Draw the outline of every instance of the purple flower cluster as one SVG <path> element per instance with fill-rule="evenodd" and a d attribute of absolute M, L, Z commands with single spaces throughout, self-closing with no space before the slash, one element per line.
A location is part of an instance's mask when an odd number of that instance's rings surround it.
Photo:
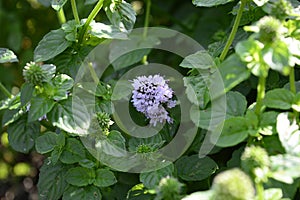
<path fill-rule="evenodd" d="M 140 112 L 144 113 L 147 118 L 150 119 L 150 124 L 154 126 L 158 123 L 164 123 L 166 120 L 169 124 L 173 122 L 173 119 L 169 117 L 168 113 L 165 107 L 172 108 L 176 106 L 176 101 L 172 99 L 174 92 L 168 85 L 166 80 L 162 76 L 158 75 L 149 76 L 140 76 L 132 81 L 132 85 L 134 89 L 132 93 L 133 94 L 131 102 L 133 102 L 133 106 Z"/>

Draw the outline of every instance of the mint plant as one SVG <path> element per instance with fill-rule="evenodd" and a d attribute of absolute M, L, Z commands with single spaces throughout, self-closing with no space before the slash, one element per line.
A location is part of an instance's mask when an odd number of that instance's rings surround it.
<path fill-rule="evenodd" d="M 236 0 L 194 0 L 188 4 L 198 12 L 199 7 L 214 7 L 230 9 L 229 15 L 234 18 L 227 32 L 217 31 L 203 49 L 191 42 L 188 51 L 182 38 L 149 27 L 155 20 L 156 9 L 163 13 L 158 3 L 150 0 L 144 1 L 143 13 L 139 1 L 109 0 L 87 0 L 83 2 L 72 0 L 40 0 L 41 5 L 53 7 L 60 25 L 43 36 L 33 51 L 33 60 L 21 65 L 23 80 L 18 92 L 13 92 L 0 82 L 0 89 L 6 97 L 1 101 L 2 119 L 2 131 L 7 132 L 8 142 L 13 150 L 27 155 L 33 152 L 43 155 L 43 163 L 39 170 L 37 185 L 39 199 L 133 199 L 149 199 L 157 200 L 192 199 L 265 200 L 298 199 L 300 191 L 300 134 L 299 125 L 300 99 L 299 86 L 300 44 L 299 1 L 290 0 Z M 198 19 L 190 18 L 178 20 L 164 13 L 177 26 L 171 27 L 193 36 Z M 0 48 L 0 64 L 19 63 L 16 53 L 6 48 Z M 163 49 L 165 40 L 174 52 L 155 52 Z M 154 65 L 159 60 L 171 66 L 171 73 L 161 65 Z M 186 56 L 179 59 L 168 54 L 176 53 L 175 49 Z M 203 155 L 201 149 L 207 149 L 207 154 Z M 142 26 L 138 31 L 134 31 L 137 26 Z M 118 112 L 125 114 L 125 120 Z M 179 158 L 173 159 L 177 153 Z M 70 13 L 65 12 L 69 7 Z"/>

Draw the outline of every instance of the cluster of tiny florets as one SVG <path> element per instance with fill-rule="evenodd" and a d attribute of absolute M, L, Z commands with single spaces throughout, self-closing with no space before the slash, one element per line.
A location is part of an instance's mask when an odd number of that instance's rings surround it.
<path fill-rule="evenodd" d="M 34 85 L 41 85 L 43 81 L 44 81 L 46 76 L 45 73 L 41 67 L 41 66 L 34 62 L 29 62 L 31 63 L 27 63 L 23 70 L 23 75 L 25 79 L 25 81 L 33 84 Z"/>
<path fill-rule="evenodd" d="M 132 102 L 137 111 L 141 112 L 150 120 L 150 124 L 154 126 L 158 123 L 164 123 L 166 120 L 169 124 L 173 122 L 172 118 L 170 118 L 168 113 L 165 107 L 172 108 L 176 106 L 176 101 L 172 99 L 174 91 L 169 87 L 167 82 L 162 76 L 158 75 L 149 76 L 140 76 L 132 81 L 132 85 L 134 89 L 132 93 L 133 94 L 131 102 Z"/>

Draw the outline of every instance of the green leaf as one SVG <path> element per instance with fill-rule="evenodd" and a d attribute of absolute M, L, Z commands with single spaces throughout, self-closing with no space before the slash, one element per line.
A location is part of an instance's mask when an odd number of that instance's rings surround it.
<path fill-rule="evenodd" d="M 78 28 L 83 25 L 79 24 L 77 24 L 75 20 L 71 20 L 69 21 L 65 22 L 67 23 L 62 24 L 61 29 L 66 33 L 66 37 L 65 37 L 68 41 L 75 42 L 76 42 L 78 33 Z"/>
<path fill-rule="evenodd" d="M 0 110 L 8 109 L 11 110 L 18 109 L 20 106 L 20 94 L 19 94 L 15 96 L 13 96 L 10 98 L 5 99 L 0 102 Z"/>
<path fill-rule="evenodd" d="M 292 106 L 293 110 L 298 111 L 296 112 L 300 112 L 300 93 L 298 92 L 295 96 L 293 105 Z"/>
<path fill-rule="evenodd" d="M 21 105 L 23 106 L 27 103 L 29 102 L 32 97 L 32 96 L 34 89 L 34 85 L 33 85 L 29 83 L 26 82 L 22 85 L 21 90 L 21 96 L 20 94 L 21 101 Z"/>
<path fill-rule="evenodd" d="M 271 112 L 266 112 L 262 113 L 260 121 L 259 129 L 259 133 L 263 135 L 271 135 L 276 133 L 276 121 L 278 113 L 273 111 L 269 111 Z"/>
<path fill-rule="evenodd" d="M 49 120 L 53 125 L 58 127 L 67 132 L 76 134 L 81 135 L 86 135 L 86 131 L 89 125 L 90 121 L 90 116 L 84 105 L 85 104 L 79 100 L 81 99 L 74 100 L 73 103 L 71 98 L 66 99 L 68 100 L 63 100 L 55 104 L 55 105 L 51 111 L 46 115 Z M 72 98 L 76 98 L 78 97 L 74 97 Z"/>
<path fill-rule="evenodd" d="M 270 0 L 253 0 L 254 3 L 258 6 L 262 6 L 268 2 Z"/>
<path fill-rule="evenodd" d="M 14 52 L 8 49 L 4 48 L 0 48 L 0 63 L 14 62 L 18 62 L 17 56 L 14 53 Z"/>
<path fill-rule="evenodd" d="M 15 122 L 16 121 L 27 112 L 26 111 L 24 108 L 20 108 L 22 109 L 18 109 L 6 110 L 3 115 L 2 121 L 2 125 L 3 127 L 6 126 L 10 125 L 10 124 Z"/>
<path fill-rule="evenodd" d="M 38 187 L 39 197 L 40 200 L 56 200 L 60 199 L 66 188 L 68 184 L 67 183 L 65 177 L 66 179 L 66 171 L 68 168 L 67 166 L 60 163 L 55 164 L 55 165 L 48 159 L 46 159 L 43 165 L 40 170 L 39 178 L 37 186 Z"/>
<path fill-rule="evenodd" d="M 213 131 L 212 136 L 213 140 L 217 140 L 218 141 L 213 141 L 211 142 L 216 143 L 217 146 L 223 147 L 227 147 L 234 146 L 244 141 L 248 136 L 248 123 L 246 119 L 242 117 L 235 117 L 227 119 L 224 122 L 224 126 L 222 123 L 218 125 L 218 127 Z M 221 128 L 221 132 L 222 131 L 220 135 L 218 135 L 220 131 Z"/>
<path fill-rule="evenodd" d="M 179 177 L 186 181 L 200 181 L 209 177 L 210 176 L 215 173 L 218 168 L 217 163 L 216 165 L 215 161 L 208 157 L 199 158 L 198 153 L 197 155 L 185 156 L 182 157 L 178 160 L 177 160 L 175 164 L 177 171 Z"/>
<path fill-rule="evenodd" d="M 203 191 L 195 192 L 183 198 L 182 200 L 209 200 L 213 199 L 213 191 L 211 190 L 207 190 L 209 191 Z"/>
<path fill-rule="evenodd" d="M 68 0 L 51 0 L 51 5 L 54 10 L 59 11 L 64 5 Z"/>
<path fill-rule="evenodd" d="M 60 161 L 63 163 L 68 164 L 73 164 L 85 159 L 85 149 L 80 141 L 74 138 L 68 138 L 66 144 L 60 157 Z"/>
<path fill-rule="evenodd" d="M 290 66 L 289 64 L 291 56 L 290 53 L 289 49 L 286 43 L 282 41 L 276 41 L 276 42 L 272 44 L 272 46 L 264 48 L 262 52 L 263 59 L 266 64 L 272 69 L 278 71 L 284 75 L 288 75 L 290 71 Z"/>
<path fill-rule="evenodd" d="M 53 100 L 48 98 L 44 96 L 38 95 L 40 96 L 33 97 L 31 100 L 31 104 L 30 109 L 28 115 L 28 122 L 36 121 L 37 120 L 41 117 L 45 115 L 49 112 L 50 112 L 53 107 L 54 107 L 55 103 Z"/>
<path fill-rule="evenodd" d="M 125 139 L 119 131 L 113 130 L 108 134 L 107 139 L 110 143 L 111 145 L 115 145 L 115 146 L 124 150 L 126 150 L 126 149 L 125 145 L 126 141 Z"/>
<path fill-rule="evenodd" d="M 49 81 L 55 76 L 56 68 L 56 66 L 52 64 L 43 64 L 45 65 L 41 65 L 42 71 L 43 69 L 43 74 L 45 75 L 45 79 L 44 80 L 48 82 Z"/>
<path fill-rule="evenodd" d="M 245 40 L 238 43 L 237 44 L 235 48 L 236 52 L 240 57 L 240 58 L 243 62 L 247 63 L 247 68 L 251 70 L 252 73 L 256 76 L 260 76 L 267 77 L 269 68 L 269 66 L 263 61 L 261 53 L 264 46 L 261 42 L 251 39 L 247 39 L 249 40 Z"/>
<path fill-rule="evenodd" d="M 245 97 L 241 93 L 237 92 L 235 92 L 229 91 L 226 95 L 226 103 L 227 101 L 226 114 L 229 116 L 243 116 L 247 108 L 247 101 Z"/>
<path fill-rule="evenodd" d="M 117 181 L 116 177 L 115 177 L 114 173 L 107 169 L 97 169 L 96 172 L 96 177 L 94 183 L 95 186 L 102 187 L 107 187 L 112 185 L 116 183 Z"/>
<path fill-rule="evenodd" d="M 234 55 L 230 55 L 224 62 L 222 62 L 218 69 L 223 80 L 225 91 L 226 92 L 230 91 L 233 88 L 250 77 L 251 73 L 250 72 L 247 68 L 246 66 L 239 58 L 236 54 L 232 54 Z"/>
<path fill-rule="evenodd" d="M 291 155 L 293 155 L 300 156 L 300 132 L 299 127 L 296 122 L 295 119 L 291 124 L 288 118 L 288 113 L 280 113 L 277 118 L 277 124 L 276 126 L 280 141 L 286 152 L 287 153 Z"/>
<path fill-rule="evenodd" d="M 294 100 L 294 94 L 288 90 L 282 88 L 278 88 L 267 92 L 265 96 L 264 103 L 267 107 L 278 109 L 287 110 L 291 108 Z"/>
<path fill-rule="evenodd" d="M 56 56 L 61 53 L 68 48 L 71 44 L 70 42 L 65 39 L 65 34 L 63 30 L 61 29 L 57 29 L 59 30 L 53 30 L 44 36 L 42 40 L 40 41 L 38 45 L 34 51 L 34 60 L 37 62 L 45 61 L 50 59 Z"/>
<path fill-rule="evenodd" d="M 69 186 L 68 188 L 63 194 L 62 200 L 100 200 L 102 199 L 102 195 L 101 194 L 100 189 L 94 186 L 80 187 Z"/>
<path fill-rule="evenodd" d="M 234 0 L 193 0 L 192 2 L 195 6 L 210 7 L 216 6 L 219 5 L 226 4 L 233 1 Z"/>
<path fill-rule="evenodd" d="M 64 146 L 65 142 L 65 138 L 63 134 L 64 133 L 57 134 L 53 132 L 47 132 L 42 135 L 36 138 L 36 140 L 35 147 L 38 153 L 44 154 L 54 150 L 55 146 L 60 147 Z"/>
<path fill-rule="evenodd" d="M 72 78 L 65 74 L 59 74 L 61 75 L 57 75 L 52 81 L 53 84 L 55 88 L 55 91 L 53 95 L 53 99 L 57 101 L 63 100 L 68 98 L 67 91 L 71 89 L 73 86 L 74 82 Z"/>
<path fill-rule="evenodd" d="M 172 176 L 174 172 L 174 166 L 175 165 L 171 164 L 167 166 L 158 170 L 150 172 L 142 173 L 140 175 L 140 180 L 144 185 L 146 187 L 150 189 L 154 189 L 159 183 L 161 179 L 167 176 Z"/>
<path fill-rule="evenodd" d="M 195 76 L 185 77 L 183 78 L 184 82 L 184 86 L 186 87 L 186 93 L 189 100 L 196 105 L 200 106 L 200 108 L 205 108 L 210 100 L 210 95 L 208 87 L 208 84 L 210 84 L 204 76 L 203 78 L 200 74 L 199 76 Z"/>
<path fill-rule="evenodd" d="M 271 173 L 272 178 L 276 179 L 277 180 L 288 184 L 292 184 L 294 181 L 294 179 L 296 179 L 300 177 L 300 160 L 299 156 L 295 156 L 286 154 L 279 154 L 274 156 L 270 156 L 271 163 L 271 167 L 272 175 Z"/>
<path fill-rule="evenodd" d="M 215 63 L 211 55 L 205 51 L 203 50 L 201 51 L 199 51 L 184 58 L 185 59 L 181 62 L 180 66 L 184 68 L 197 69 L 210 69 L 210 68 L 215 66 Z"/>
<path fill-rule="evenodd" d="M 31 150 L 34 145 L 35 138 L 36 138 L 40 131 L 40 127 L 39 123 L 36 122 L 32 123 L 28 123 L 26 119 L 22 118 L 10 125 L 7 130 L 9 143 L 12 147 L 15 150 L 19 152 L 26 153 L 27 153 Z"/>
<path fill-rule="evenodd" d="M 127 35 L 126 34 L 122 32 L 118 29 L 110 25 L 105 25 L 107 24 L 93 22 L 93 23 L 90 24 L 91 28 L 90 34 L 96 37 L 100 39 L 106 38 L 104 39 L 126 39 L 127 37 Z"/>
<path fill-rule="evenodd" d="M 281 200 L 283 196 L 282 190 L 279 188 L 272 188 L 264 190 L 264 200 Z"/>
<path fill-rule="evenodd" d="M 114 3 L 110 3 L 104 6 L 104 9 L 108 18 L 114 27 L 116 27 L 122 31 L 123 32 L 131 31 L 134 25 L 136 19 L 135 12 L 131 4 L 130 4 L 123 0 L 119 1 L 114 1 Z"/>
<path fill-rule="evenodd" d="M 86 186 L 93 183 L 95 179 L 95 171 L 92 169 L 85 168 L 81 167 L 75 167 L 70 169 L 69 169 L 66 174 L 66 181 L 70 184 L 72 185 L 81 187 L 82 186 Z"/>

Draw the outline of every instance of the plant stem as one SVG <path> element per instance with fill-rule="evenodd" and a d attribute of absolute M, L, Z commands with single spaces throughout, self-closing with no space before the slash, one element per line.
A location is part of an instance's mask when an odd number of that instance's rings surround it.
<path fill-rule="evenodd" d="M 92 65 L 92 63 L 88 63 L 88 67 L 93 80 L 97 85 L 99 83 L 99 79 Z"/>
<path fill-rule="evenodd" d="M 235 19 L 234 24 L 228 39 L 224 48 L 220 56 L 220 61 L 223 61 L 225 58 L 228 52 L 233 41 L 238 29 L 239 25 L 243 12 L 244 8 L 246 4 L 247 0 L 241 0 L 241 2 L 237 15 Z"/>
<path fill-rule="evenodd" d="M 257 196 L 257 200 L 264 200 L 264 191 L 263 184 L 260 182 L 255 184 Z"/>
<path fill-rule="evenodd" d="M 57 12 L 57 16 L 60 24 L 64 24 L 66 21 L 66 20 L 63 8 L 62 8 Z"/>
<path fill-rule="evenodd" d="M 0 83 L 0 90 L 9 98 L 13 97 L 12 96 L 11 93 L 7 90 L 1 82 Z"/>
<path fill-rule="evenodd" d="M 261 112 L 261 109 L 263 104 L 262 100 L 263 101 L 265 95 L 265 91 L 266 77 L 261 76 L 260 78 L 259 76 L 259 82 L 257 88 L 257 94 L 255 113 L 256 113 L 258 117 L 259 116 Z"/>
<path fill-rule="evenodd" d="M 82 43 L 85 36 L 87 32 L 89 26 L 91 22 L 96 16 L 101 9 L 103 5 L 104 0 L 99 0 L 98 2 L 92 11 L 89 15 L 87 19 L 79 33 L 79 44 L 81 44 Z"/>
<path fill-rule="evenodd" d="M 291 67 L 291 70 L 289 76 L 290 90 L 292 93 L 296 94 L 295 78 L 295 76 L 294 67 Z"/>
<path fill-rule="evenodd" d="M 144 24 L 143 39 L 146 39 L 148 33 L 149 21 L 150 14 L 151 4 L 151 0 L 147 0 L 146 11 Z M 147 55 L 144 55 L 143 60 L 142 58 L 142 63 L 144 64 L 148 64 L 147 59 Z"/>
<path fill-rule="evenodd" d="M 76 1 L 75 0 L 71 0 L 71 5 L 74 18 L 76 23 L 79 24 L 80 24 L 80 21 L 79 16 L 77 10 Z"/>

